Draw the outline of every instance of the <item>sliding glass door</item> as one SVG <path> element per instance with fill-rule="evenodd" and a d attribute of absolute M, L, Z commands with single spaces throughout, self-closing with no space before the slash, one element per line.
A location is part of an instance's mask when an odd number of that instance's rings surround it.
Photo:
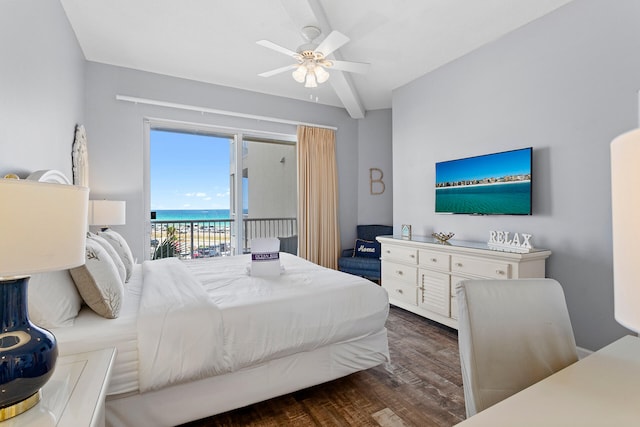
<path fill-rule="evenodd" d="M 288 142 L 245 137 L 243 143 L 242 175 L 243 179 L 243 194 L 244 222 L 243 227 L 244 247 L 250 249 L 251 239 L 263 237 L 278 237 L 282 243 L 282 249 L 288 252 L 297 253 L 297 188 L 296 149 L 295 144 Z"/>
<path fill-rule="evenodd" d="M 280 237 L 285 250 L 295 253 L 297 249 L 296 157 L 294 136 L 267 137 L 243 132 L 226 133 L 203 127 L 159 123 L 148 125 L 148 170 L 147 189 L 149 221 L 149 258 L 178 257 L 183 259 L 240 254 L 250 252 L 251 239 L 261 237 Z"/>

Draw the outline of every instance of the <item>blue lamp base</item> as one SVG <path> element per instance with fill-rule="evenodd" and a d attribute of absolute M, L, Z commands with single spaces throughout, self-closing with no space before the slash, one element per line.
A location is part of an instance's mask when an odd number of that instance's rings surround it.
<path fill-rule="evenodd" d="M 0 421 L 19 415 L 37 404 L 40 396 L 39 390 L 49 379 L 53 373 L 58 353 L 55 338 L 50 332 L 31 323 L 28 317 L 27 288 L 29 277 L 0 279 L 0 317 L 2 329 L 0 331 Z"/>

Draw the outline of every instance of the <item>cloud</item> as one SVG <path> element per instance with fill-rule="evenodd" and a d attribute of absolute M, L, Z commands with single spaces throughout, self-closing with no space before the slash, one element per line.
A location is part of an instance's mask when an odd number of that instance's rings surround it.
<path fill-rule="evenodd" d="M 203 192 L 192 192 L 190 193 L 185 193 L 185 196 L 188 197 L 197 197 L 202 198 L 207 196 L 207 194 Z"/>

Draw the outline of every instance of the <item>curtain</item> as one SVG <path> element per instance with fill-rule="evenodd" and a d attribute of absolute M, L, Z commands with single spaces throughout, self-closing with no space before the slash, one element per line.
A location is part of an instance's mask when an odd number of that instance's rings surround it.
<path fill-rule="evenodd" d="M 297 133 L 298 199 L 298 216 L 299 256 L 322 266 L 336 269 L 340 244 L 338 222 L 338 202 L 337 171 L 335 155 L 335 130 L 303 126 L 299 126 Z"/>

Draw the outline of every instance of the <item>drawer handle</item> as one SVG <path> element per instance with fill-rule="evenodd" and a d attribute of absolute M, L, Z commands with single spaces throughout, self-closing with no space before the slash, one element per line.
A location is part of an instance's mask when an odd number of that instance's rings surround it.
<path fill-rule="evenodd" d="M 455 264 L 457 267 L 461 267 L 464 265 L 462 263 L 458 262 Z"/>
<path fill-rule="evenodd" d="M 430 261 L 434 263 L 437 263 L 437 259 L 435 258 L 431 258 Z"/>
<path fill-rule="evenodd" d="M 403 271 L 399 270 L 398 271 L 397 269 L 396 274 L 401 276 L 402 274 L 403 276 Z"/>
<path fill-rule="evenodd" d="M 396 292 L 400 294 L 403 294 L 403 290 L 401 289 L 396 289 Z"/>
<path fill-rule="evenodd" d="M 386 250 L 386 253 L 389 254 L 392 252 L 390 250 Z"/>
<path fill-rule="evenodd" d="M 496 273 L 499 275 L 505 275 L 505 272 L 502 270 L 496 270 Z"/>
<path fill-rule="evenodd" d="M 412 254 L 411 253 L 410 258 L 415 258 L 415 256 L 416 255 Z"/>

